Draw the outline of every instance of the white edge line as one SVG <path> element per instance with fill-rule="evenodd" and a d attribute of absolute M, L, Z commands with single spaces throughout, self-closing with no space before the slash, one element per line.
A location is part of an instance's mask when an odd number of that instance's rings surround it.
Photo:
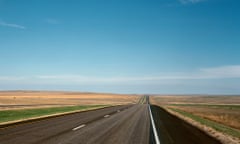
<path fill-rule="evenodd" d="M 150 113 L 150 117 L 153 129 L 154 136 L 155 138 L 156 144 L 160 144 L 160 142 L 157 132 L 155 124 L 153 118 L 151 110 L 150 105 L 148 105 Z"/>
<path fill-rule="evenodd" d="M 73 131 L 77 130 L 86 126 L 87 125 L 83 124 L 79 126 L 72 129 Z"/>

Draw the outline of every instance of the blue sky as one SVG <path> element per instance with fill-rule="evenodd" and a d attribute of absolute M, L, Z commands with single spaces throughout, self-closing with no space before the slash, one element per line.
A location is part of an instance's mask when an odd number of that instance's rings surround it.
<path fill-rule="evenodd" d="M 64 90 L 121 93 L 150 93 L 173 94 L 240 94 L 240 9 L 239 11 L 240 1 L 236 0 L 40 0 L 0 0 L 0 90 Z"/>

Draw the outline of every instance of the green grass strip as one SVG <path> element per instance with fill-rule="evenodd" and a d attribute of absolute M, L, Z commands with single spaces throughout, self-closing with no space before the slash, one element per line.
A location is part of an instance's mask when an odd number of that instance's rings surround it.
<path fill-rule="evenodd" d="M 240 105 L 220 105 L 212 104 L 214 105 L 210 104 L 171 104 L 169 105 L 176 106 L 189 106 L 198 107 L 202 107 L 217 108 L 222 108 L 232 110 L 239 110 L 240 109 Z"/>
<path fill-rule="evenodd" d="M 71 106 L 61 107 L 43 108 L 33 109 L 15 110 L 6 110 L 0 111 L 0 122 L 6 122 L 19 120 L 31 118 L 43 116 L 55 114 L 61 113 L 74 111 L 81 110 L 86 110 L 94 108 L 100 108 L 108 105 L 87 105 L 85 106 Z"/>
<path fill-rule="evenodd" d="M 178 109 L 172 108 L 168 108 L 174 111 L 179 113 L 180 114 L 190 118 L 202 124 L 212 128 L 216 130 L 217 131 L 225 133 L 231 135 L 231 136 L 240 138 L 240 130 L 235 129 L 224 125 L 210 120 L 206 119 L 203 118 L 192 114 Z"/>

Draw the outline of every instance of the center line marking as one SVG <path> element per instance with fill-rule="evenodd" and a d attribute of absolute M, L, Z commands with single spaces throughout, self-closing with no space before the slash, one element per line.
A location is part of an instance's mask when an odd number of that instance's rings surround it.
<path fill-rule="evenodd" d="M 74 131 L 75 131 L 86 126 L 87 125 L 83 124 L 79 126 L 72 129 Z"/>
<path fill-rule="evenodd" d="M 105 115 L 104 118 L 106 118 L 110 116 L 111 115 Z"/>

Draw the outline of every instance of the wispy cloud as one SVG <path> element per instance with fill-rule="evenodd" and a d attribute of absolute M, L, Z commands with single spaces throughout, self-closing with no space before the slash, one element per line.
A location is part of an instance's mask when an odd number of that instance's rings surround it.
<path fill-rule="evenodd" d="M 223 66 L 219 67 L 207 68 L 200 69 L 201 73 L 206 76 L 212 78 L 240 78 L 240 65 L 233 65 L 229 66 Z"/>
<path fill-rule="evenodd" d="M 12 76 L 0 76 L 0 80 L 2 83 L 7 82 L 14 82 L 19 83 L 23 82 L 26 83 L 30 82 L 29 83 L 52 84 L 122 84 L 126 83 L 130 84 L 143 83 L 163 83 L 169 81 L 174 81 L 197 80 L 219 79 L 236 78 L 240 78 L 240 65 L 235 65 L 231 66 L 223 66 L 219 67 L 203 68 L 196 70 L 192 72 L 184 72 L 166 73 L 162 73 L 158 75 L 154 76 L 129 77 L 106 77 L 94 76 L 72 75 L 48 75 L 26 76 L 18 76 L 20 77 L 15 76 L 11 77 Z"/>
<path fill-rule="evenodd" d="M 185 4 L 195 4 L 200 2 L 207 1 L 205 0 L 178 0 L 180 3 Z"/>
<path fill-rule="evenodd" d="M 25 78 L 27 77 L 19 76 L 0 76 L 0 81 L 19 81 L 27 79 Z"/>
<path fill-rule="evenodd" d="M 0 21 L 0 26 L 8 27 L 20 29 L 26 29 L 26 27 L 24 26 L 12 23 L 8 23 L 3 21 Z"/>

